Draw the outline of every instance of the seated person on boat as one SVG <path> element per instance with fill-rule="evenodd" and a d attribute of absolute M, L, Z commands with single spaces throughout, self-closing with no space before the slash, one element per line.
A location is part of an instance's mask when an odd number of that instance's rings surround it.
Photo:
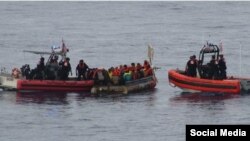
<path fill-rule="evenodd" d="M 153 70 L 147 60 L 145 60 L 143 66 L 140 65 L 140 63 L 137 63 L 137 66 L 135 66 L 135 63 L 131 63 L 131 66 L 124 65 L 120 65 L 120 67 L 112 67 L 108 69 L 108 71 L 101 69 L 97 70 L 94 76 L 95 80 L 105 81 L 105 84 L 109 84 L 108 83 L 115 85 L 124 85 L 127 81 L 131 81 L 143 78 L 144 77 L 148 77 L 153 75 Z"/>

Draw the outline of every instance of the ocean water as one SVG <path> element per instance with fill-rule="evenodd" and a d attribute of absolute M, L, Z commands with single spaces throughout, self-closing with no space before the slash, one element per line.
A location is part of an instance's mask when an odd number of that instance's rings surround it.
<path fill-rule="evenodd" d="M 229 75 L 246 77 L 250 76 L 249 52 L 250 38 L 250 2 L 0 2 L 0 67 L 4 67 L 9 71 L 15 67 L 20 67 L 24 64 L 30 64 L 33 69 L 41 56 L 22 52 L 25 50 L 50 51 L 52 45 L 60 45 L 62 38 L 68 47 L 71 64 L 74 68 L 79 60 L 83 58 L 90 67 L 102 67 L 107 68 L 133 62 L 143 62 L 147 57 L 147 47 L 150 43 L 155 50 L 153 65 L 160 68 L 155 72 L 159 82 L 154 90 L 122 96 L 113 96 L 93 97 L 86 93 L 36 93 L 0 92 L 0 141 L 25 141 L 29 140 L 44 141 L 52 141 L 56 140 L 65 141 L 136 141 L 140 140 L 147 141 L 185 141 L 185 124 L 250 124 L 250 95 L 226 95 L 210 93 L 184 94 L 180 89 L 171 87 L 168 82 L 167 70 L 176 68 L 183 69 L 190 55 L 198 56 L 201 48 L 207 40 L 215 44 L 223 41 L 223 51 L 227 64 Z"/>

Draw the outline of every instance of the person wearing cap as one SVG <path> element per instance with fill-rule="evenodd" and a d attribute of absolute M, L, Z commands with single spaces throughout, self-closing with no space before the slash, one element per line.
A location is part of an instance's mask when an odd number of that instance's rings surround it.
<path fill-rule="evenodd" d="M 226 79 L 227 77 L 226 69 L 227 69 L 225 60 L 223 56 L 223 54 L 222 54 L 220 55 L 219 56 L 218 66 L 219 68 L 219 73 L 220 79 Z"/>
<path fill-rule="evenodd" d="M 76 68 L 76 72 L 77 80 L 81 80 L 81 77 L 83 77 L 83 81 L 84 80 L 88 79 L 86 77 L 86 70 L 87 72 L 89 68 L 88 65 L 84 62 L 85 61 L 81 59 L 79 62 L 79 63 Z"/>

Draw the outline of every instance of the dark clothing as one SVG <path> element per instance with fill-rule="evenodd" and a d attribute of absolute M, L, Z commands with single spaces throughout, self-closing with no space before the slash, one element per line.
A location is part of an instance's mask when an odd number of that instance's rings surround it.
<path fill-rule="evenodd" d="M 94 78 L 95 84 L 100 85 L 108 85 L 111 81 L 109 76 L 108 71 L 107 71 L 104 69 L 98 69 L 95 71 Z"/>
<path fill-rule="evenodd" d="M 81 63 L 77 65 L 76 70 L 76 75 L 78 76 L 77 80 L 81 80 L 81 76 L 83 76 L 83 80 L 84 80 L 88 79 L 86 77 L 86 72 L 89 68 L 87 64 L 83 63 L 82 65 Z"/>
<path fill-rule="evenodd" d="M 217 61 L 214 59 L 212 59 L 209 64 L 209 79 L 218 79 L 219 73 L 218 61 Z"/>
<path fill-rule="evenodd" d="M 25 76 L 27 80 L 28 78 L 29 80 L 30 71 L 31 71 L 29 66 L 30 65 L 26 64 L 22 66 L 21 69 L 22 76 Z"/>
<path fill-rule="evenodd" d="M 51 62 L 51 63 L 47 65 L 46 69 L 47 79 L 50 80 L 54 80 L 58 78 L 58 74 L 59 66 L 57 62 Z"/>
<path fill-rule="evenodd" d="M 33 79 L 37 79 L 40 80 L 45 79 L 45 66 L 44 61 L 40 61 L 38 65 L 37 63 L 37 67 L 33 70 L 32 75 L 33 73 Z"/>
<path fill-rule="evenodd" d="M 225 63 L 224 59 L 220 59 L 218 63 L 219 71 L 219 77 L 222 79 L 226 79 L 227 78 L 226 71 L 227 67 L 226 66 L 226 61 Z"/>
<path fill-rule="evenodd" d="M 186 71 L 187 75 L 192 77 L 196 77 L 197 73 L 196 68 L 197 70 L 197 64 L 196 60 L 190 60 L 187 62 L 187 66 Z"/>
<path fill-rule="evenodd" d="M 70 73 L 71 71 L 71 64 L 69 62 L 65 61 L 64 62 L 62 65 L 61 72 L 60 71 L 61 79 L 62 80 L 68 80 L 69 71 Z"/>

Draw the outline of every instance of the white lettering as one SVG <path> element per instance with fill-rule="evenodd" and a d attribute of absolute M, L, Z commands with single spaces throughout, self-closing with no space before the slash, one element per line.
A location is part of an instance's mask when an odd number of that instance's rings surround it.
<path fill-rule="evenodd" d="M 195 129 L 191 129 L 190 132 L 190 136 L 196 136 L 196 130 Z"/>
<path fill-rule="evenodd" d="M 229 131 L 226 129 L 220 129 L 220 136 L 246 136 L 246 131 L 242 131 L 241 129 L 237 129 L 233 131 Z"/>
<path fill-rule="evenodd" d="M 227 129 L 220 129 L 220 136 L 227 136 Z"/>
<path fill-rule="evenodd" d="M 190 136 L 217 136 L 217 129 L 216 129 L 213 131 L 211 131 L 208 129 L 204 131 L 196 131 L 195 129 L 191 129 L 190 132 Z"/>

